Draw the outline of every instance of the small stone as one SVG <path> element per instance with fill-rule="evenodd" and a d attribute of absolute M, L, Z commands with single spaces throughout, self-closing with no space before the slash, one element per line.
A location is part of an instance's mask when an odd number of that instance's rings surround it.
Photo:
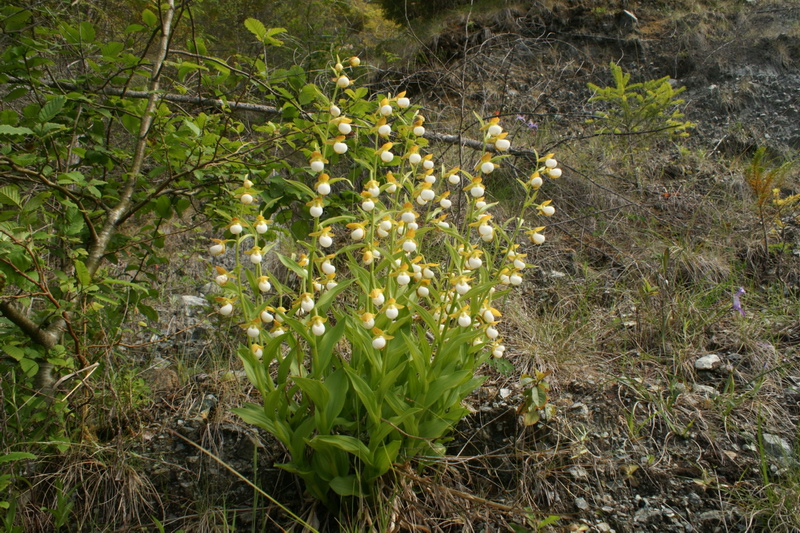
<path fill-rule="evenodd" d="M 692 388 L 693 392 L 709 397 L 714 397 L 718 396 L 718 391 L 713 387 L 705 385 L 699 384 L 694 384 Z"/>
<path fill-rule="evenodd" d="M 596 525 L 596 527 L 597 531 L 603 533 L 613 533 L 615 530 L 612 529 L 610 525 L 605 522 L 601 522 Z"/>
<path fill-rule="evenodd" d="M 794 457 L 794 451 L 789 442 L 779 436 L 767 433 L 763 433 L 762 437 L 764 449 L 768 454 L 777 459 L 783 461 L 791 461 Z"/>
<path fill-rule="evenodd" d="M 581 497 L 577 497 L 579 498 L 575 498 L 575 504 L 579 510 L 585 510 L 589 509 L 589 505 L 587 501 L 583 498 Z"/>
<path fill-rule="evenodd" d="M 576 479 L 588 479 L 588 472 L 583 467 L 579 466 L 575 466 L 566 470 Z"/>
<path fill-rule="evenodd" d="M 695 368 L 698 370 L 713 370 L 717 368 L 721 365 L 721 361 L 720 357 L 716 354 L 711 353 L 699 358 L 695 362 Z"/>
<path fill-rule="evenodd" d="M 587 416 L 589 412 L 588 406 L 582 402 L 576 402 L 569 407 L 569 411 L 575 411 L 578 416 Z"/>
<path fill-rule="evenodd" d="M 499 396 L 503 399 L 505 399 L 512 395 L 512 390 L 507 388 L 501 388 L 499 391 Z"/>
<path fill-rule="evenodd" d="M 634 523 L 646 523 L 655 521 L 659 519 L 662 515 L 662 511 L 659 509 L 655 509 L 647 507 L 643 507 L 636 512 L 634 516 Z"/>
<path fill-rule="evenodd" d="M 184 309 L 184 314 L 188 317 L 193 316 L 199 312 L 202 312 L 204 308 L 208 306 L 208 303 L 206 299 L 190 295 L 182 295 L 180 298 L 182 306 Z"/>

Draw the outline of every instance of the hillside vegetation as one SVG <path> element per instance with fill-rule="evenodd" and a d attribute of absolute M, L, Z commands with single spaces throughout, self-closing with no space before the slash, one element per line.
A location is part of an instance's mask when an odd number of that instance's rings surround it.
<path fill-rule="evenodd" d="M 787 0 L 625 1 L 249 1 L 68 3 L 46 0 L 0 6 L 0 527 L 9 532 L 78 531 L 648 531 L 800 531 L 800 164 L 800 7 Z"/>

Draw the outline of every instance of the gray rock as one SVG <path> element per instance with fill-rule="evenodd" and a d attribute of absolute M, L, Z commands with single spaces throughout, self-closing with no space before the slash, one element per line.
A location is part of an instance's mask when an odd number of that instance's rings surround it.
<path fill-rule="evenodd" d="M 695 368 L 698 370 L 713 370 L 717 368 L 721 365 L 721 361 L 720 357 L 716 354 L 711 353 L 699 358 L 695 362 Z"/>
<path fill-rule="evenodd" d="M 204 308 L 209 305 L 207 299 L 189 295 L 182 295 L 180 298 L 180 302 L 184 312 L 187 317 L 190 317 L 202 312 Z"/>
<path fill-rule="evenodd" d="M 579 510 L 585 510 L 589 509 L 589 505 L 585 498 L 579 497 L 575 499 L 575 504 Z"/>
<path fill-rule="evenodd" d="M 579 466 L 575 466 L 567 469 L 568 472 L 576 479 L 588 479 L 588 472 L 583 467 Z"/>
<path fill-rule="evenodd" d="M 645 507 L 635 512 L 634 518 L 634 522 L 643 524 L 656 521 L 662 517 L 662 512 L 660 509 L 656 509 Z"/>
<path fill-rule="evenodd" d="M 763 433 L 762 438 L 765 452 L 774 458 L 784 462 L 788 462 L 794 460 L 794 451 L 790 443 L 781 437 L 767 433 Z"/>
<path fill-rule="evenodd" d="M 693 392 L 709 397 L 715 397 L 719 394 L 717 390 L 713 387 L 705 385 L 698 384 L 694 384 L 692 388 Z"/>

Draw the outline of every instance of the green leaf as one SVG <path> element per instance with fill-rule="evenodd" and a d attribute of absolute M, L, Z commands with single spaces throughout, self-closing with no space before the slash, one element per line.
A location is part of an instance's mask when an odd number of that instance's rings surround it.
<path fill-rule="evenodd" d="M 21 136 L 34 135 L 34 132 L 30 129 L 26 127 L 16 127 L 5 124 L 0 125 L 0 135 L 16 135 Z"/>
<path fill-rule="evenodd" d="M 319 94 L 319 88 L 314 84 L 306 84 L 300 92 L 298 96 L 298 100 L 301 105 L 306 106 L 311 103 L 314 102 Z"/>
<path fill-rule="evenodd" d="M 163 195 L 158 198 L 156 202 L 155 210 L 158 215 L 163 219 L 167 219 L 171 218 L 172 214 L 172 210 L 171 201 L 169 196 Z"/>
<path fill-rule="evenodd" d="M 274 435 L 277 432 L 273 421 L 268 418 L 262 406 L 254 404 L 247 404 L 243 407 L 239 408 L 233 408 L 232 411 L 240 417 L 247 423 L 260 427 L 268 431 Z"/>
<path fill-rule="evenodd" d="M 275 38 L 272 36 L 287 32 L 286 28 L 279 27 L 277 28 L 271 28 L 267 31 L 267 35 L 266 37 L 267 43 L 275 46 L 279 46 L 283 45 L 283 41 Z"/>
<path fill-rule="evenodd" d="M 74 262 L 76 274 L 76 276 L 79 282 L 83 287 L 87 287 L 91 285 L 91 277 L 85 264 L 77 258 Z"/>
<path fill-rule="evenodd" d="M 5 185 L 0 188 L 0 204 L 16 206 L 17 207 L 22 207 L 19 191 L 17 187 L 13 185 Z"/>
<path fill-rule="evenodd" d="M 345 404 L 348 397 L 347 393 L 349 387 L 346 373 L 341 369 L 339 369 L 325 379 L 325 385 L 329 392 L 330 400 L 328 404 L 324 406 L 326 413 L 327 420 L 331 423 L 339 416 Z"/>
<path fill-rule="evenodd" d="M 5 16 L 7 12 L 5 9 L 3 15 L 4 23 L 5 32 L 14 32 L 23 29 L 32 15 L 31 11 L 25 10 L 16 10 L 19 8 L 13 7 L 11 16 Z"/>
<path fill-rule="evenodd" d="M 308 236 L 311 231 L 311 227 L 308 221 L 304 219 L 300 219 L 291 224 L 290 232 L 296 241 L 301 242 L 305 240 Z"/>
<path fill-rule="evenodd" d="M 21 460 L 26 459 L 32 460 L 37 459 L 37 456 L 31 453 L 25 452 L 11 452 L 4 455 L 0 455 L 0 464 L 8 462 Z"/>
<path fill-rule="evenodd" d="M 328 446 L 333 446 L 349 453 L 355 456 L 366 464 L 372 466 L 372 458 L 368 448 L 364 443 L 354 437 L 346 435 L 319 435 L 308 441 L 308 445 L 315 449 L 324 449 Z"/>
<path fill-rule="evenodd" d="M 330 488 L 341 496 L 356 496 L 361 497 L 362 493 L 358 479 L 354 474 L 346 476 L 340 476 L 335 478 L 330 481 Z"/>
<path fill-rule="evenodd" d="M 293 376 L 292 379 L 299 387 L 311 400 L 317 407 L 318 409 L 322 409 L 326 405 L 327 405 L 330 399 L 329 391 L 321 381 L 298 376 Z"/>
<path fill-rule="evenodd" d="M 142 13 L 142 20 L 148 27 L 153 28 L 157 27 L 158 21 L 158 17 L 152 11 L 148 9 L 144 9 Z"/>
<path fill-rule="evenodd" d="M 302 267 L 295 261 L 288 257 L 276 252 L 277 257 L 285 266 L 291 270 L 300 277 L 304 279 L 307 278 L 308 274 L 307 270 Z"/>
<path fill-rule="evenodd" d="M 197 136 L 201 136 L 201 131 L 199 127 L 191 121 L 187 119 L 184 119 L 183 123 Z"/>
<path fill-rule="evenodd" d="M 14 345 L 4 345 L 2 348 L 4 352 L 5 352 L 10 356 L 17 361 L 21 361 L 25 356 L 24 349 L 18 346 Z"/>
<path fill-rule="evenodd" d="M 94 41 L 96 34 L 94 26 L 88 22 L 81 22 L 79 27 L 79 31 L 81 40 L 85 43 L 90 43 Z"/>
<path fill-rule="evenodd" d="M 372 423 L 376 425 L 380 423 L 380 410 L 375 393 L 369 385 L 353 370 L 349 367 L 344 367 L 348 377 L 353 387 L 367 411 Z"/>
<path fill-rule="evenodd" d="M 56 116 L 62 109 L 67 99 L 62 94 L 51 99 L 43 106 L 39 112 L 37 119 L 40 123 L 46 123 Z"/>
<path fill-rule="evenodd" d="M 373 463 L 375 471 L 371 477 L 373 479 L 379 477 L 384 474 L 390 469 L 392 464 L 396 461 L 402 440 L 394 440 L 384 445 L 379 446 L 375 451 L 373 455 Z M 371 479 L 367 479 L 368 483 Z"/>
<path fill-rule="evenodd" d="M 245 27 L 261 42 L 263 42 L 268 35 L 267 30 L 263 23 L 258 20 L 254 18 L 247 18 L 244 23 Z"/>
<path fill-rule="evenodd" d="M 120 52 L 124 49 L 124 45 L 119 42 L 109 42 L 100 48 L 101 53 L 103 56 L 112 60 L 116 60 Z"/>
<path fill-rule="evenodd" d="M 137 306 L 139 312 L 149 320 L 153 322 L 158 322 L 159 316 L 157 311 L 151 307 L 140 302 Z"/>
<path fill-rule="evenodd" d="M 7 102 L 12 101 L 25 95 L 29 93 L 30 89 L 26 87 L 18 87 L 10 91 L 3 99 L 3 100 Z"/>

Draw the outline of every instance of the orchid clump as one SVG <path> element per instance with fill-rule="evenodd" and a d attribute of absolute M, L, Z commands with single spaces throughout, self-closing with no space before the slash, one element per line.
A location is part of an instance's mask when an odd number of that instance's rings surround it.
<path fill-rule="evenodd" d="M 357 87 L 359 61 L 335 62 L 329 87 L 306 89 L 318 111 L 294 138 L 305 143 L 301 167 L 289 169 L 294 179 L 281 178 L 299 196 L 294 208 L 307 215 L 308 230 L 296 243 L 295 251 L 286 251 L 288 241 L 297 239 L 295 228 L 282 227 L 269 202 L 260 202 L 258 190 L 268 190 L 271 183 L 249 176 L 245 187 L 232 191 L 234 212 L 226 221 L 228 239 L 213 239 L 209 252 L 217 258 L 229 247 L 235 251 L 235 266 L 229 271 L 215 270 L 223 296 L 218 298 L 220 319 L 236 321 L 247 334 L 239 353 L 250 379 L 264 399 L 236 411 L 242 418 L 271 432 L 287 447 L 292 460 L 280 467 L 302 476 L 311 495 L 329 503 L 337 498 L 367 495 L 376 480 L 396 462 L 419 455 L 439 454 L 448 431 L 468 412 L 461 401 L 484 381 L 477 373 L 481 364 L 504 356 L 502 301 L 523 282 L 526 254 L 520 251 L 520 241 L 535 245 L 544 242 L 543 226 L 529 228 L 521 217 L 502 220 L 493 210 L 485 177 L 500 168 L 512 145 L 498 118 L 482 122 L 484 150 L 469 170 L 447 167 L 427 151 L 425 119 L 404 92 L 370 97 L 365 89 Z M 556 178 L 560 173 L 552 154 L 546 155 L 526 180 L 518 180 L 525 213 L 546 218 L 556 213 L 549 201 L 536 203 L 543 177 Z"/>

